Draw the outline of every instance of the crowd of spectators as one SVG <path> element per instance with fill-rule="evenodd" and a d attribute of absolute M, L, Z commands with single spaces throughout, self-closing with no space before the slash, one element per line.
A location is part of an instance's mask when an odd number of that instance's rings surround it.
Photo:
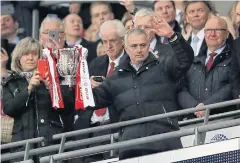
<path fill-rule="evenodd" d="M 217 8 L 210 1 L 164 1 L 158 0 L 151 3 L 144 3 L 127 0 L 120 0 L 120 2 L 112 4 L 104 1 L 98 1 L 90 3 L 70 2 L 63 12 L 47 13 L 41 7 L 40 14 L 40 20 L 39 39 L 31 39 L 32 25 L 31 11 L 39 7 L 39 2 L 32 1 L 16 2 L 8 1 L 0 5 L 5 6 L 13 5 L 14 13 L 1 13 L 1 91 L 2 95 L 1 104 L 1 118 L 15 123 L 3 123 L 0 125 L 7 125 L 9 130 L 0 132 L 7 134 L 11 139 L 1 140 L 2 144 L 42 136 L 46 138 L 37 148 L 57 143 L 50 138 L 54 134 L 87 128 L 159 114 L 231 100 L 240 97 L 240 1 L 236 1 L 229 12 L 229 17 L 219 15 Z M 70 88 L 59 80 L 65 108 L 57 110 L 51 107 L 51 100 L 49 90 L 49 73 L 42 78 L 37 69 L 38 60 L 42 57 L 42 48 L 49 48 L 56 50 L 64 48 L 72 48 L 76 45 L 81 45 L 89 50 L 87 60 L 89 68 L 90 81 L 96 106 L 83 109 L 75 110 L 75 88 Z M 179 130 L 178 121 L 205 116 L 204 110 L 193 113 L 182 117 L 170 118 L 138 125 L 124 127 L 118 130 L 109 130 L 102 132 L 75 137 L 69 141 L 82 139 L 119 132 L 121 141 L 158 134 Z M 119 158 L 123 159 L 176 149 L 183 148 L 179 137 L 119 150 Z M 91 162 L 109 158 L 109 153 L 103 153 L 72 160 L 72 162 Z M 210 115 L 236 110 L 238 106 L 232 106 L 210 111 Z M 57 40 L 50 35 L 53 30 L 58 32 Z M 18 148 L 11 151 L 20 151 L 24 148 Z"/>

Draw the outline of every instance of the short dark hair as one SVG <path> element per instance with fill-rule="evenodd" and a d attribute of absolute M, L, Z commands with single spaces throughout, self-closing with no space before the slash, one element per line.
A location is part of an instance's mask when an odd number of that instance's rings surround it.
<path fill-rule="evenodd" d="M 157 0 L 153 2 L 152 6 L 152 10 L 154 10 L 155 6 L 156 3 L 160 1 L 158 0 Z M 174 9 L 176 10 L 176 6 L 174 1 L 170 1 L 172 4 Z"/>
<path fill-rule="evenodd" d="M 195 3 L 201 2 L 205 4 L 208 8 L 210 12 L 216 11 L 215 10 L 215 9 L 212 3 L 208 1 L 185 1 L 184 4 L 185 8 L 184 9 L 185 13 L 187 9 L 190 4 Z"/>
<path fill-rule="evenodd" d="M 106 5 L 109 9 L 110 12 L 112 12 L 112 8 L 110 3 L 103 1 L 94 1 L 96 2 L 92 2 L 90 6 L 90 15 L 92 12 L 92 8 L 99 5 Z"/>

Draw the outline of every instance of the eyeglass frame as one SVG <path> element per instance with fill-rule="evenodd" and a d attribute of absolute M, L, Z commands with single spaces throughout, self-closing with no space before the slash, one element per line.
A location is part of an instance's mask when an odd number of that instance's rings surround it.
<path fill-rule="evenodd" d="M 217 28 L 213 29 L 209 28 L 208 29 L 204 29 L 204 32 L 207 34 L 211 34 L 214 30 L 214 33 L 223 33 L 221 32 L 226 31 L 229 29 L 221 28 Z"/>

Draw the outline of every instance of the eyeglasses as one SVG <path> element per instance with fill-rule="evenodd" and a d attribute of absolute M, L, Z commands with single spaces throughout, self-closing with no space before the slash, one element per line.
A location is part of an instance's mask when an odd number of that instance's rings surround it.
<path fill-rule="evenodd" d="M 215 28 L 217 29 L 204 29 L 205 33 L 208 34 L 212 33 L 212 32 L 216 33 L 220 33 L 224 31 L 227 31 L 227 29 L 219 28 Z"/>

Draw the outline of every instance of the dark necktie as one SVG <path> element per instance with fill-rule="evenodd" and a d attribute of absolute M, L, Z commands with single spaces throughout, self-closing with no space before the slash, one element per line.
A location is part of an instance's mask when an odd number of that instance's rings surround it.
<path fill-rule="evenodd" d="M 105 114 L 106 110 L 106 108 L 103 108 L 96 110 L 95 113 L 97 116 L 103 116 Z M 110 64 L 110 69 L 107 74 L 106 77 L 108 77 L 113 73 L 115 64 L 116 63 L 112 62 Z"/>
<path fill-rule="evenodd" d="M 214 57 L 215 57 L 217 53 L 213 52 L 214 53 L 210 53 L 210 57 L 208 61 L 207 62 L 206 67 L 208 72 L 210 70 L 212 66 L 214 61 Z"/>

